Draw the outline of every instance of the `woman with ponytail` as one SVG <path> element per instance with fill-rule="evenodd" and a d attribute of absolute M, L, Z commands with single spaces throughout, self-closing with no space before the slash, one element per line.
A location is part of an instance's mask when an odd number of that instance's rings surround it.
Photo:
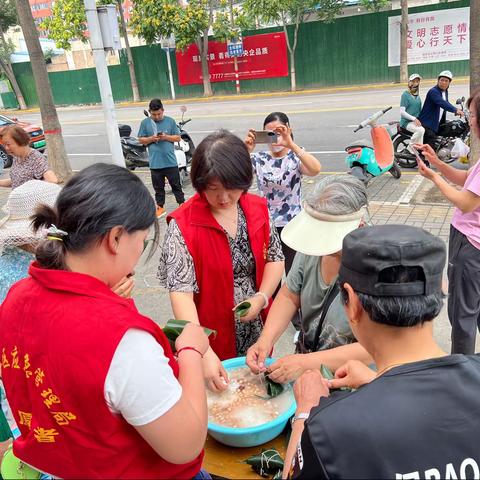
<path fill-rule="evenodd" d="M 45 205 L 38 208 L 32 222 L 34 231 L 46 230 L 46 236 L 36 248 L 36 262 L 31 265 L 28 278 L 14 285 L 0 308 L 0 348 L 2 352 L 2 375 L 10 405 L 21 434 L 13 443 L 13 453 L 23 462 L 45 473 L 61 478 L 209 478 L 201 469 L 207 426 L 207 411 L 201 358 L 208 348 L 208 340 L 200 326 L 189 325 L 176 341 L 177 359 L 173 355 L 169 343 L 158 325 L 138 312 L 132 300 L 117 296 L 111 288 L 131 273 L 142 254 L 149 231 L 154 230 L 151 255 L 159 240 L 154 201 L 139 178 L 127 170 L 114 165 L 96 164 L 75 175 L 60 192 L 54 207 Z"/>

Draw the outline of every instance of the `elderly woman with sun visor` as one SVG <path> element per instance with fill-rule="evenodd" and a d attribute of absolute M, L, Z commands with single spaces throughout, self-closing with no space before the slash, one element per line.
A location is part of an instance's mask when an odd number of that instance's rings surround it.
<path fill-rule="evenodd" d="M 367 195 L 365 187 L 361 181 L 348 175 L 333 175 L 319 180 L 309 199 L 304 203 L 302 212 L 289 223 L 282 232 L 282 240 L 297 252 L 286 282 L 273 302 L 260 338 L 247 352 L 247 363 L 253 372 L 268 371 L 271 379 L 282 383 L 294 380 L 306 370 L 319 368 L 322 364 L 334 370 L 351 358 L 371 364 L 371 357 L 361 345 L 357 343 L 349 326 L 340 298 L 337 280 L 342 254 L 342 241 L 345 236 L 362 225 L 367 214 Z M 298 337 L 296 353 L 279 359 L 267 369 L 264 362 L 276 343 L 299 308 L 302 314 L 301 327 Z"/>

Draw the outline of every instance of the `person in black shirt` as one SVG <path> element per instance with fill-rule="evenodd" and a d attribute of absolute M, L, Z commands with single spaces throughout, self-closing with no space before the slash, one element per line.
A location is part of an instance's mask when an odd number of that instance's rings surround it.
<path fill-rule="evenodd" d="M 387 478 L 400 479 L 480 478 L 480 449 L 477 444 L 480 427 L 480 360 L 479 356 L 446 355 L 433 339 L 432 321 L 440 312 L 443 302 L 441 286 L 446 254 L 443 241 L 419 228 L 402 225 L 383 225 L 355 230 L 344 239 L 339 281 L 346 312 L 354 335 L 376 361 L 377 373 L 357 361 L 351 361 L 337 370 L 333 380 L 325 381 L 318 371 L 308 371 L 294 384 L 297 408 L 286 458 L 284 476 L 295 479 Z M 357 390 L 332 392 L 327 399 L 328 388 L 352 387 Z"/>

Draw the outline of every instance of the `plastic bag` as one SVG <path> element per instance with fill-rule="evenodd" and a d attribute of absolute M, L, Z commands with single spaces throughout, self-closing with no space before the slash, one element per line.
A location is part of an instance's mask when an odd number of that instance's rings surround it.
<path fill-rule="evenodd" d="M 470 152 L 470 148 L 459 138 L 457 138 L 451 151 L 451 155 L 453 159 L 454 158 L 467 157 Z"/>

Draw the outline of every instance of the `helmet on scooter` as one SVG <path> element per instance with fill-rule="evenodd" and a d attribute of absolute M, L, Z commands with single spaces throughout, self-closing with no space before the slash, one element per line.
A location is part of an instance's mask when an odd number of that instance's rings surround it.
<path fill-rule="evenodd" d="M 411 82 L 416 79 L 420 79 L 421 81 L 422 77 L 417 73 L 412 73 L 414 74 L 411 74 L 408 80 L 410 82 Z"/>
<path fill-rule="evenodd" d="M 438 79 L 442 77 L 446 77 L 447 78 L 451 81 L 453 80 L 453 75 L 450 70 L 446 70 L 441 72 L 440 72 L 437 78 Z"/>

